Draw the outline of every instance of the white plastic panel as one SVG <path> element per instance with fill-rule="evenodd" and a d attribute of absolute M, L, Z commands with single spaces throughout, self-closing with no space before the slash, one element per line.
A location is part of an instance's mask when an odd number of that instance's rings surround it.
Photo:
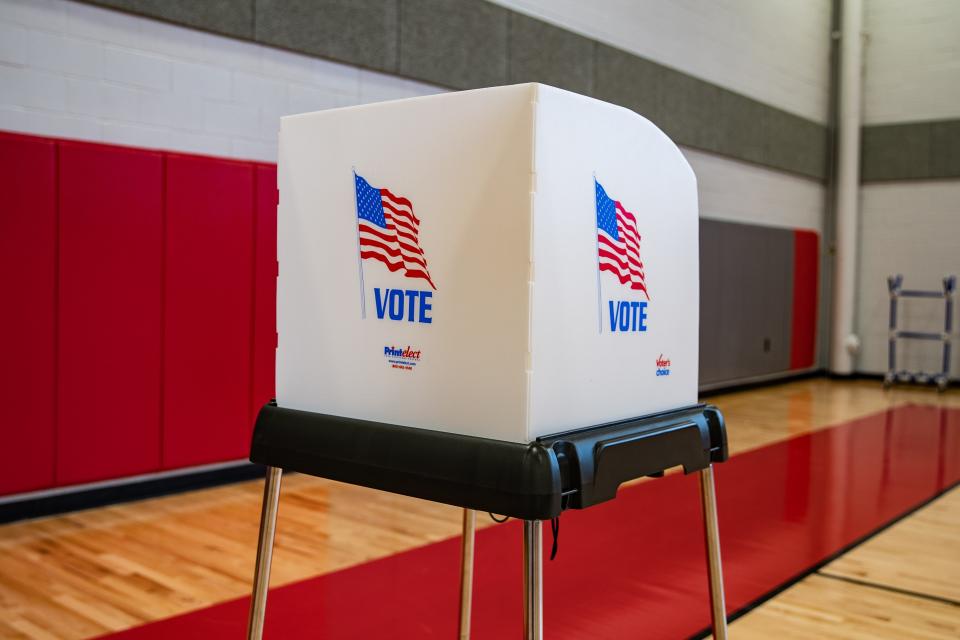
<path fill-rule="evenodd" d="M 327 111 L 284 118 L 281 128 L 280 170 L 277 398 L 281 406 L 518 442 L 560 430 L 690 405 L 696 401 L 698 316 L 697 202 L 695 177 L 678 149 L 650 122 L 625 109 L 541 85 L 516 85 Z M 648 293 L 598 270 L 597 199 L 594 178 L 636 216 Z M 630 314 L 630 322 L 611 324 L 610 308 Z M 411 206 L 418 221 L 411 227 L 403 210 Z"/>

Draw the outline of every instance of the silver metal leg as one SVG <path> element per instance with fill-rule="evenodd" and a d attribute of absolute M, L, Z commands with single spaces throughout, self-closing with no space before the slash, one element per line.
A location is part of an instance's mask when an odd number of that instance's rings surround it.
<path fill-rule="evenodd" d="M 278 509 L 282 470 L 277 467 L 268 467 L 266 476 L 260 526 L 258 547 L 251 603 L 249 612 L 247 636 L 248 640 L 262 640 L 267 595 L 269 586 L 270 572 Z"/>
<path fill-rule="evenodd" d="M 543 560 L 542 541 L 542 522 L 525 520 L 523 532 L 524 586 L 524 640 L 543 640 L 542 607 L 543 580 L 542 569 Z"/>
<path fill-rule="evenodd" d="M 700 471 L 700 488 L 704 521 L 704 527 L 707 556 L 713 635 L 715 640 L 727 640 L 727 624 L 725 612 L 725 602 L 720 549 L 716 498 L 712 465 Z"/>
<path fill-rule="evenodd" d="M 476 511 L 469 509 L 463 509 L 463 518 L 461 556 L 460 614 L 459 619 L 459 640 L 469 640 L 470 636 L 471 622 L 472 596 L 474 561 L 474 552 L 476 517 Z"/>

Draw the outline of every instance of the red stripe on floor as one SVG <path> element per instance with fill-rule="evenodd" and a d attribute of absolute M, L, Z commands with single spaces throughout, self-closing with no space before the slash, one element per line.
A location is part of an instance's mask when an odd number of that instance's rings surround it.
<path fill-rule="evenodd" d="M 717 469 L 721 540 L 729 611 L 740 609 L 960 481 L 960 410 L 906 406 L 738 455 Z M 696 477 L 677 474 L 621 490 L 617 499 L 585 511 L 566 512 L 562 519 L 559 557 L 545 567 L 545 634 L 552 639 L 685 638 L 709 625 L 704 552 Z M 458 599 L 458 539 L 452 539 L 270 591 L 265 635 L 270 638 L 456 638 Z M 483 639 L 521 637 L 521 536 L 518 522 L 478 532 L 473 637 Z M 243 637 L 249 599 L 244 598 L 109 636 L 113 640 L 136 640 Z"/>

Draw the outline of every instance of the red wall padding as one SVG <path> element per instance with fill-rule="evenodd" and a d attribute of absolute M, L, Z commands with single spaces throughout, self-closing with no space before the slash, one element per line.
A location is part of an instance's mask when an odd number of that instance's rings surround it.
<path fill-rule="evenodd" d="M 254 164 L 172 154 L 167 157 L 166 188 L 167 207 L 166 236 L 163 467 L 171 468 L 245 457 L 249 452 L 253 338 Z"/>
<path fill-rule="evenodd" d="M 154 471 L 160 468 L 160 404 L 163 213 L 163 154 L 92 144 L 60 143 L 59 359 L 57 465 L 57 484 L 72 484 Z"/>
<path fill-rule="evenodd" d="M 276 336 L 277 217 L 278 194 L 277 189 L 277 172 L 275 166 L 261 165 L 256 168 L 256 223 L 255 246 L 256 279 L 254 291 L 255 297 L 252 406 L 251 411 L 251 424 L 262 405 L 274 397 Z"/>
<path fill-rule="evenodd" d="M 0 282 L 7 302 L 0 316 L 3 358 L 0 362 L 0 400 L 6 409 L 0 423 L 0 495 L 247 457 L 255 410 L 273 396 L 276 275 L 276 168 L 272 165 L 0 133 Z"/>
<path fill-rule="evenodd" d="M 805 369 L 813 366 L 815 359 L 817 317 L 818 311 L 819 253 L 819 237 L 816 232 L 807 230 L 795 230 L 794 235 L 794 268 L 793 311 L 791 339 L 791 369 Z"/>
<path fill-rule="evenodd" d="M 0 316 L 0 442 L 0 495 L 50 487 L 54 483 L 55 383 L 56 217 L 56 146 L 52 141 L 0 133 L 0 284 L 3 300 Z"/>

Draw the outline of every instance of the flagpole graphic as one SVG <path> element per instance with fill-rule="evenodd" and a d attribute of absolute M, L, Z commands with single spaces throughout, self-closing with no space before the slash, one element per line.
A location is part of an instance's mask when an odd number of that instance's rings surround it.
<path fill-rule="evenodd" d="M 595 234 L 595 238 L 597 253 L 597 291 L 598 313 L 598 333 L 602 334 L 602 328 L 603 324 L 602 317 L 602 305 L 600 264 L 599 243 L 599 237 Z M 599 209 L 599 200 L 596 200 L 595 214 L 593 223 L 596 228 L 600 212 Z M 597 193 L 599 184 L 597 181 L 595 172 L 594 171 L 595 193 Z"/>
<path fill-rule="evenodd" d="M 357 226 L 357 250 L 361 300 L 361 318 L 365 320 L 365 292 L 364 277 L 362 261 L 360 235 L 359 226 Z M 360 196 L 359 186 L 359 180 L 354 166 L 353 171 L 355 196 L 354 200 L 355 206 L 355 216 L 359 219 L 359 204 L 358 200 Z"/>

